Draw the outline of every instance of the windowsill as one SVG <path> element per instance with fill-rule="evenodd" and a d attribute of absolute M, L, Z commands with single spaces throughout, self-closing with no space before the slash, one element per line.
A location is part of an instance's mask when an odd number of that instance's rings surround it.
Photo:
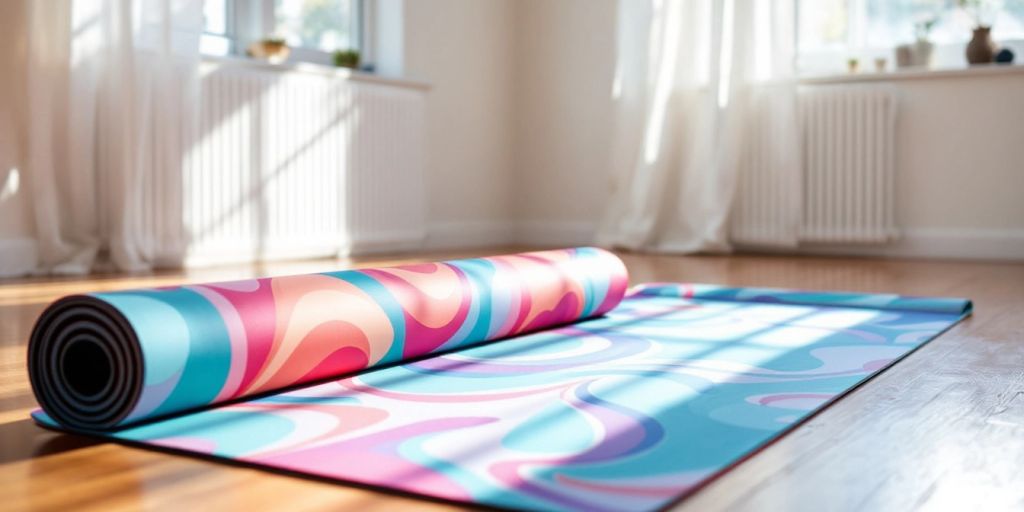
<path fill-rule="evenodd" d="M 223 66 L 232 66 L 249 67 L 280 72 L 295 72 L 342 78 L 347 80 L 421 90 L 429 90 L 432 86 L 425 82 L 396 77 L 383 76 L 377 74 L 307 62 L 287 62 L 279 64 L 273 64 L 259 59 L 235 56 L 202 55 L 203 62 Z"/>
<path fill-rule="evenodd" d="M 955 68 L 924 69 L 920 68 L 911 68 L 882 72 L 869 72 L 803 76 L 799 77 L 799 83 L 807 85 L 842 83 L 869 82 L 907 80 L 930 79 L 1018 74 L 1024 74 L 1024 64 L 997 64 L 993 63 Z"/>

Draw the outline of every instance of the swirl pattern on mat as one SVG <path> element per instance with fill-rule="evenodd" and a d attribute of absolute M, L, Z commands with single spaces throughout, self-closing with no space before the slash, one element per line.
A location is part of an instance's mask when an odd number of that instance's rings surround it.
<path fill-rule="evenodd" d="M 822 306 L 784 300 L 796 291 L 775 293 L 734 291 L 722 300 L 694 298 L 689 285 L 645 287 L 604 317 L 276 395 L 242 402 L 114 433 L 113 437 L 333 479 L 363 483 L 452 500 L 503 507 L 545 510 L 654 510 L 670 503 L 955 323 L 969 307 L 963 302 L 945 310 L 865 307 L 893 303 L 883 297 L 818 294 Z M 466 334 L 449 326 L 443 319 L 479 315 L 457 298 L 435 312 L 411 311 L 403 326 L 439 334 L 406 351 L 429 351 Z M 515 332 L 545 314 L 532 310 L 473 325 L 493 336 Z M 227 380 L 243 389 L 276 384 L 275 377 L 244 372 Z M 368 341 L 358 349 L 371 362 L 399 357 L 400 352 Z M 413 282 L 416 270 L 403 269 L 378 282 Z M 601 295 L 582 292 L 584 310 L 601 311 Z M 544 312 L 558 312 L 563 298 L 540 299 Z M 281 341 L 256 359 L 272 361 Z M 335 300 L 351 300 L 343 289 Z M 289 375 L 308 373 L 307 364 Z M 397 296 L 396 307 L 411 307 Z M 429 291 L 443 299 L 445 289 Z M 579 302 L 564 307 L 575 312 Z"/>
<path fill-rule="evenodd" d="M 154 289 L 91 294 L 116 308 L 129 322 L 140 345 L 145 371 L 143 388 L 136 404 L 120 425 L 340 375 L 479 342 L 520 334 L 603 314 L 617 305 L 625 293 L 627 278 L 624 264 L 612 254 L 595 248 L 579 248 L 444 262 Z"/>

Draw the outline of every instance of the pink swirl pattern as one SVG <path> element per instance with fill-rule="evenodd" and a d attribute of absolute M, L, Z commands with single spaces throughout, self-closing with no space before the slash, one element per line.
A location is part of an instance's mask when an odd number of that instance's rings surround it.
<path fill-rule="evenodd" d="M 538 330 L 604 314 L 618 304 L 626 291 L 627 275 L 623 263 L 612 254 L 597 248 L 577 248 L 462 260 L 166 288 L 92 294 L 117 310 L 131 325 L 145 364 L 146 381 L 136 404 L 121 425 L 359 371 L 441 351 Z"/>

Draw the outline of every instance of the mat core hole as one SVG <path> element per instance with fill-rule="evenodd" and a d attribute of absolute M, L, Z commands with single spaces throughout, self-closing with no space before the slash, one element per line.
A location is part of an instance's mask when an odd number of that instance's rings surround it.
<path fill-rule="evenodd" d="M 64 353 L 60 368 L 63 374 L 64 380 L 73 392 L 86 397 L 90 397 L 98 394 L 105 388 L 112 378 L 112 362 L 109 356 L 96 342 L 89 340 L 77 340 L 72 342 Z"/>

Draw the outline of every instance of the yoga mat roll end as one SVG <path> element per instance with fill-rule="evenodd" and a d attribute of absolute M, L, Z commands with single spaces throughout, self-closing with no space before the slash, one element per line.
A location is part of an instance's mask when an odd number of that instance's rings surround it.
<path fill-rule="evenodd" d="M 28 373 L 35 397 L 45 412 L 60 424 L 73 429 L 98 431 L 111 429 L 121 424 L 137 404 L 143 390 L 144 367 L 141 349 L 134 330 L 122 313 L 105 301 L 89 295 L 72 295 L 54 302 L 43 312 L 32 331 L 28 346 Z"/>

